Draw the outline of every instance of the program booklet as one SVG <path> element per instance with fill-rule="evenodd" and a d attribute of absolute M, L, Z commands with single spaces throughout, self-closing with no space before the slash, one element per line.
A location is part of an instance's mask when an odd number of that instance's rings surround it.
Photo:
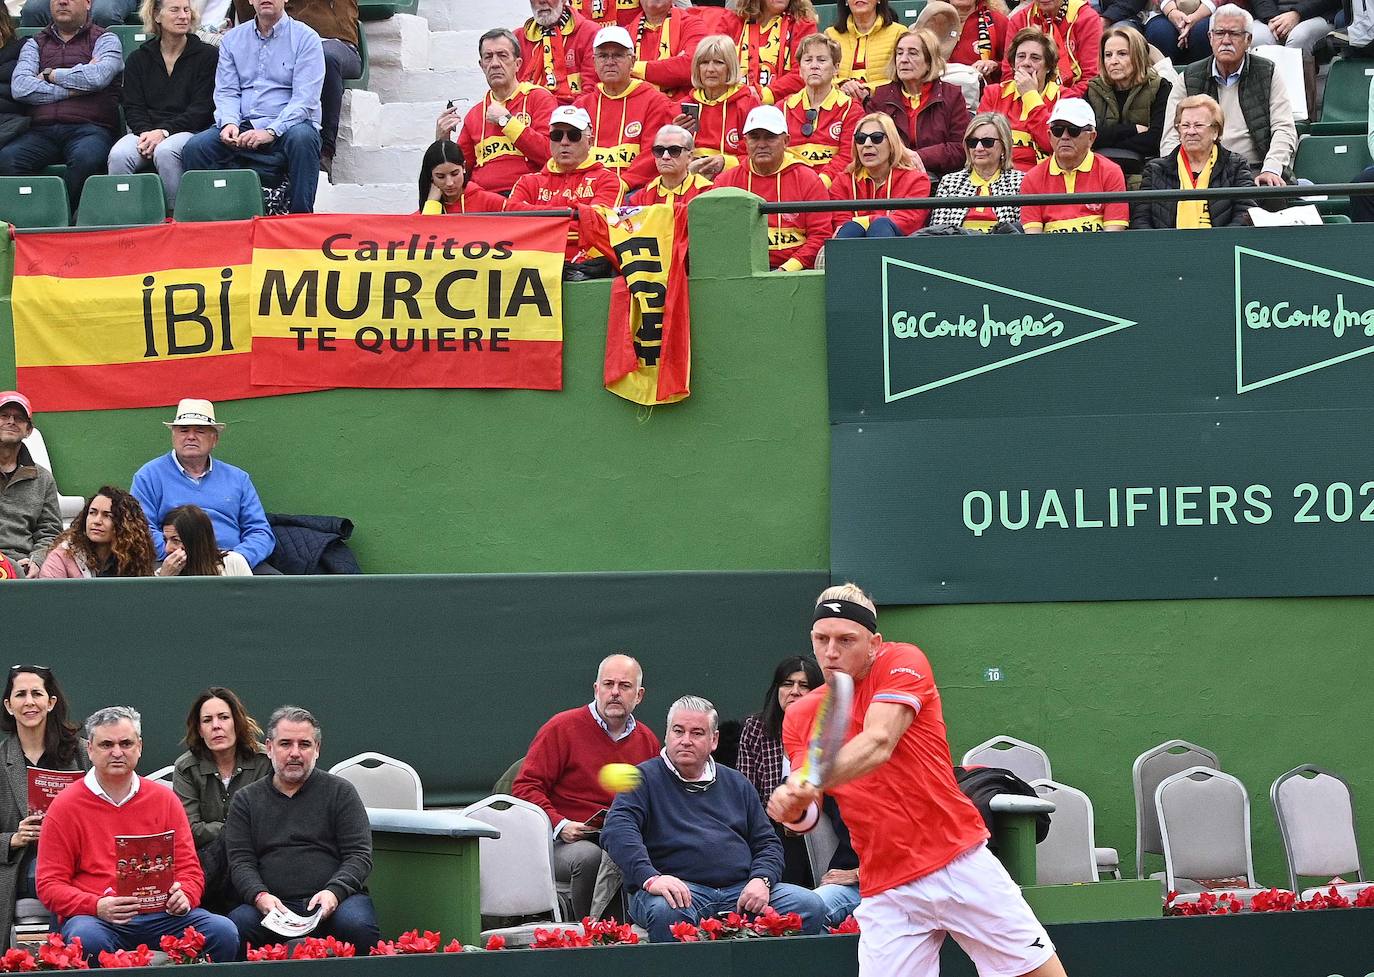
<path fill-rule="evenodd" d="M 116 895 L 136 897 L 139 901 L 139 914 L 164 911 L 175 876 L 174 851 L 174 831 L 168 831 L 159 834 L 135 836 L 121 835 L 115 837 L 116 857 Z"/>
<path fill-rule="evenodd" d="M 54 798 L 73 782 L 83 779 L 85 775 L 83 771 L 59 771 L 30 766 L 28 770 L 28 814 L 46 813 Z"/>
<path fill-rule="evenodd" d="M 297 938 L 305 936 L 314 930 L 320 921 L 324 909 L 320 905 L 311 916 L 302 916 L 288 909 L 273 909 L 262 920 L 262 927 L 288 938 Z"/>

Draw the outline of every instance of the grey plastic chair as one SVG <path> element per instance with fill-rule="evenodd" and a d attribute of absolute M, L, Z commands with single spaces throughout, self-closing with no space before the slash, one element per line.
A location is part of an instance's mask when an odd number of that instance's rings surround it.
<path fill-rule="evenodd" d="M 804 836 L 814 885 L 819 887 L 821 879 L 828 869 L 838 845 L 838 838 L 828 815 L 822 809 L 816 826 Z"/>
<path fill-rule="evenodd" d="M 1001 735 L 992 738 L 972 748 L 963 755 L 962 766 L 982 766 L 997 767 L 1009 770 L 1028 783 L 1035 780 L 1052 778 L 1049 755 L 1042 749 L 1028 742 L 1006 735 Z"/>
<path fill-rule="evenodd" d="M 1164 855 L 1154 800 L 1156 789 L 1163 780 L 1180 771 L 1195 766 L 1201 766 L 1219 770 L 1220 766 L 1217 756 L 1212 751 L 1180 739 L 1172 739 L 1140 754 L 1133 763 L 1132 775 L 1136 820 L 1136 877 L 1144 880 L 1144 855 L 1149 854 Z"/>
<path fill-rule="evenodd" d="M 1303 764 L 1281 775 L 1271 786 L 1270 797 L 1284 846 L 1291 890 L 1298 893 L 1299 877 L 1336 877 L 1354 875 L 1358 881 L 1335 885 L 1340 894 L 1352 899 L 1361 891 L 1374 887 L 1374 882 L 1366 881 L 1360 857 L 1352 793 L 1347 782 L 1338 775 L 1311 764 Z M 1332 885 L 1328 884 L 1302 889 L 1302 898 L 1309 899 L 1316 892 L 1327 892 Z"/>
<path fill-rule="evenodd" d="M 423 810 L 423 787 L 417 771 L 407 763 L 379 753 L 364 751 L 333 766 L 329 772 L 348 780 L 357 790 L 366 807 L 411 810 Z"/>
<path fill-rule="evenodd" d="M 481 839 L 479 843 L 480 911 L 483 917 L 521 917 L 542 916 L 544 921 L 482 931 L 483 943 L 492 935 L 502 935 L 509 947 L 527 946 L 532 942 L 535 929 L 563 921 L 555 886 L 552 850 L 552 827 L 545 812 L 536 805 L 509 795 L 493 794 L 463 809 L 463 815 L 496 827 L 501 833 L 500 839 Z"/>
<path fill-rule="evenodd" d="M 1091 802 L 1086 793 L 1046 778 L 1030 782 L 1038 795 L 1056 804 L 1048 834 L 1036 847 L 1037 871 L 1036 885 L 1054 885 L 1095 882 L 1099 879 L 1094 836 L 1094 816 Z"/>
<path fill-rule="evenodd" d="M 1199 887 L 1191 884 L 1194 880 L 1243 879 L 1244 885 L 1212 888 L 1207 891 L 1234 895 L 1246 904 L 1262 889 L 1255 879 L 1251 848 L 1249 797 L 1244 785 L 1235 777 L 1207 766 L 1194 766 L 1165 778 L 1155 791 L 1154 805 L 1159 823 L 1165 862 L 1165 883 L 1168 890 L 1180 892 L 1178 901 L 1195 901 L 1200 894 Z"/>

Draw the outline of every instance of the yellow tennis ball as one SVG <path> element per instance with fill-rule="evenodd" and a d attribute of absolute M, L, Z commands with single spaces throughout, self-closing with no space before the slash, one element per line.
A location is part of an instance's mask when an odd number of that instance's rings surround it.
<path fill-rule="evenodd" d="M 612 793 L 622 793 L 634 790 L 639 786 L 641 779 L 640 771 L 633 765 L 625 763 L 611 763 L 603 766 L 599 771 L 598 780 L 601 786 L 606 790 Z"/>

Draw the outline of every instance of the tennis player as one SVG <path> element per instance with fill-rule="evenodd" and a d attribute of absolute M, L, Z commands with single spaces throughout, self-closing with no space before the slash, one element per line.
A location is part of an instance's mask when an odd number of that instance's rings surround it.
<path fill-rule="evenodd" d="M 935 977 L 939 972 L 939 950 L 946 934 L 952 935 L 974 962 L 981 977 L 1066 977 L 1050 938 L 999 861 L 985 846 L 989 835 L 977 809 L 958 788 L 954 777 L 939 693 L 925 655 L 914 645 L 884 641 L 878 630 L 875 604 L 858 586 L 848 583 L 825 590 L 817 600 L 811 634 L 816 659 L 825 673 L 846 672 L 854 681 L 853 707 L 846 739 L 827 775 L 824 790 L 838 799 L 860 860 L 860 977 Z M 793 771 L 801 771 L 814 718 L 826 691 L 820 687 L 792 706 L 784 718 L 783 743 Z M 776 821 L 804 825 L 821 795 L 796 772 L 772 793 L 767 812 Z"/>

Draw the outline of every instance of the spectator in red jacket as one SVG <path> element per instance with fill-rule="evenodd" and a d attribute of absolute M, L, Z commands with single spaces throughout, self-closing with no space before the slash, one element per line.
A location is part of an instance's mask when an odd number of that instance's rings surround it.
<path fill-rule="evenodd" d="M 481 188 L 466 178 L 466 160 L 460 149 L 450 139 L 439 139 L 430 145 L 422 158 L 418 183 L 420 214 L 494 213 L 504 210 L 506 199 L 498 194 Z"/>
<path fill-rule="evenodd" d="M 902 144 L 891 116 L 880 112 L 867 115 L 860 120 L 854 135 L 854 159 L 843 175 L 832 184 L 830 192 L 831 199 L 878 200 L 930 197 L 931 182 L 917 154 Z M 908 236 L 926 225 L 930 211 L 917 209 L 891 210 L 876 207 L 851 214 L 841 211 L 834 214 L 835 238 Z"/>
<path fill-rule="evenodd" d="M 1010 38 L 1008 14 L 1003 0 L 951 0 L 952 4 L 964 19 L 959 38 L 948 60 L 950 64 L 967 65 L 974 68 L 987 83 L 999 79 L 1007 42 Z"/>
<path fill-rule="evenodd" d="M 693 60 L 692 77 L 693 88 L 682 104 L 683 113 L 674 119 L 674 123 L 695 133 L 693 171 L 713 179 L 726 168 L 738 166 L 745 156 L 742 129 L 748 114 L 760 104 L 754 91 L 743 83 L 733 43 L 726 35 L 712 35 L 703 39 L 698 46 Z"/>
<path fill-rule="evenodd" d="M 1014 70 L 1006 82 L 986 87 L 978 112 L 994 112 L 1006 117 L 1012 129 L 1013 141 L 1012 165 L 1019 171 L 1025 173 L 1050 154 L 1051 148 L 1048 127 L 1050 114 L 1061 93 L 1059 87 L 1051 78 L 1057 59 L 1057 49 L 1053 40 L 1036 28 L 1028 27 L 1017 32 L 1009 48 L 1009 57 Z"/>
<path fill-rule="evenodd" d="M 738 0 L 735 11 L 726 13 L 719 18 L 720 31 L 729 36 L 735 44 L 745 84 L 758 91 L 764 104 L 777 104 L 800 89 L 802 84 L 798 70 L 798 49 L 802 38 L 817 31 L 817 19 L 811 0 Z"/>
<path fill-rule="evenodd" d="M 884 112 L 892 117 L 905 145 L 918 153 L 927 171 L 935 177 L 960 169 L 965 161 L 961 140 L 969 119 L 968 108 L 960 88 L 940 79 L 946 65 L 938 39 L 931 30 L 913 28 L 898 41 L 891 67 L 892 80 L 873 93 L 867 106 L 870 112 Z"/>
<path fill-rule="evenodd" d="M 660 128 L 651 149 L 659 175 L 643 187 L 626 197 L 625 206 L 647 206 L 669 202 L 676 206 L 686 204 L 713 185 L 710 179 L 689 169 L 694 142 L 692 133 L 683 127 L 672 124 Z"/>
<path fill-rule="evenodd" d="M 440 115 L 436 124 L 435 139 L 448 139 L 456 131 L 456 140 L 466 158 L 470 181 L 489 191 L 508 194 L 519 176 L 540 170 L 548 160 L 548 138 L 546 120 L 558 103 L 549 91 L 530 82 L 518 82 L 523 64 L 519 39 L 507 29 L 496 29 L 484 33 L 479 41 L 479 64 L 490 90 L 462 119 L 451 103 Z"/>
<path fill-rule="evenodd" d="M 1054 145 L 1053 155 L 1027 173 L 1021 186 L 1024 194 L 1064 194 L 1126 191 L 1124 175 L 1116 163 L 1092 151 L 1096 122 L 1091 106 L 1081 98 L 1064 98 L 1056 104 L 1050 120 L 1050 132 Z M 1022 207 L 1021 218 L 1026 234 L 1078 232 L 1123 231 L 1129 224 L 1129 204 L 1124 200 L 1112 203 L 1080 203 L 1029 205 Z"/>
<path fill-rule="evenodd" d="M 651 83 L 631 77 L 635 45 L 627 31 L 618 25 L 599 30 L 594 41 L 594 55 L 598 84 L 584 90 L 574 104 L 584 109 L 592 120 L 594 153 L 607 168 L 618 174 L 628 187 L 635 190 L 653 178 L 655 171 L 650 150 L 654 134 L 674 117 L 671 103 Z"/>
<path fill-rule="evenodd" d="M 770 202 L 816 200 L 827 200 L 827 192 L 820 178 L 800 159 L 787 151 L 788 141 L 787 124 L 782 112 L 774 106 L 760 106 L 750 112 L 743 129 L 748 158 L 746 164 L 727 170 L 715 179 L 715 187 L 731 186 L 749 191 Z M 813 268 L 816 256 L 832 229 L 832 219 L 827 212 L 773 214 L 768 217 L 769 266 L 775 270 L 794 271 Z"/>
<path fill-rule="evenodd" d="M 576 13 L 569 0 L 530 0 L 532 15 L 517 32 L 520 41 L 522 65 L 518 79 L 544 88 L 551 92 L 560 104 L 570 104 L 593 78 L 593 42 L 597 29 L 597 25 Z"/>
<path fill-rule="evenodd" d="M 674 10 L 672 0 L 640 0 L 642 11 L 627 27 L 635 45 L 635 62 L 631 74 L 658 87 L 670 100 L 678 101 L 691 90 L 692 60 L 698 45 L 707 33 L 702 18 L 692 15 L 684 9 Z"/>
<path fill-rule="evenodd" d="M 862 105 L 835 85 L 842 45 L 827 34 L 813 34 L 802 40 L 799 51 L 799 65 L 805 88 L 785 100 L 783 107 L 788 121 L 790 150 L 814 168 L 828 187 L 851 162 L 853 130 L 863 113 Z"/>
<path fill-rule="evenodd" d="M 612 654 L 600 662 L 592 702 L 557 714 L 542 726 L 532 742 L 512 788 L 513 795 L 540 806 L 548 816 L 554 832 L 554 876 L 570 883 L 574 917 L 580 919 L 589 915 L 602 856 L 599 840 L 601 824 L 614 796 L 599 784 L 598 773 L 606 763 L 639 763 L 657 756 L 661 747 L 656 734 L 632 715 L 644 696 L 641 667 L 635 659 L 623 654 Z"/>
<path fill-rule="evenodd" d="M 593 22 L 597 27 L 610 26 L 628 26 L 639 12 L 638 3 L 634 0 L 574 0 L 574 8 L 580 15 Z"/>
<path fill-rule="evenodd" d="M 1033 0 L 1010 15 L 1008 27 L 1014 38 L 1022 28 L 1035 27 L 1054 40 L 1058 54 L 1057 69 L 1052 75 L 1062 90 L 1062 97 L 1082 97 L 1090 81 L 1100 73 L 1099 58 L 1103 26 L 1101 17 L 1087 0 Z M 1002 66 L 1002 78 L 1012 78 L 1013 67 L 1008 59 Z"/>

